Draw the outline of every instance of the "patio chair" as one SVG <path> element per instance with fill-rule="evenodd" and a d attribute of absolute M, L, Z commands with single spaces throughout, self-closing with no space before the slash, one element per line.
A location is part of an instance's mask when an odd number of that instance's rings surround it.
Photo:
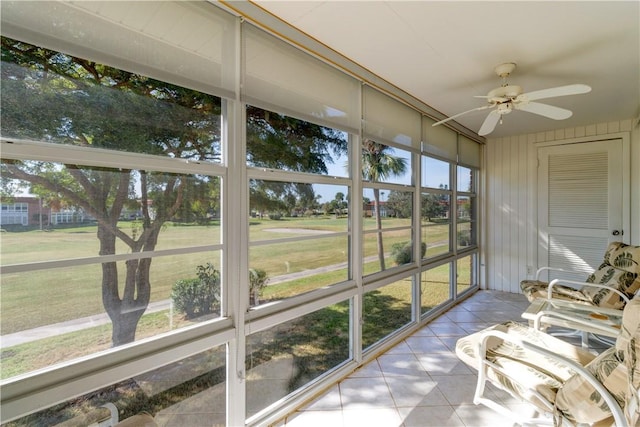
<path fill-rule="evenodd" d="M 621 309 L 640 288 L 640 246 L 627 245 L 621 242 L 613 242 L 608 245 L 603 262 L 584 282 L 562 279 L 555 279 L 548 283 L 539 279 L 541 273 L 547 270 L 567 271 L 549 267 L 542 267 L 537 271 L 535 280 L 523 280 L 520 284 L 522 292 L 531 302 L 537 298 L 562 299 L 578 303 L 608 308 Z"/>
<path fill-rule="evenodd" d="M 498 324 L 458 340 L 456 350 L 457 357 L 471 367 L 478 370 L 477 386 L 473 400 L 475 404 L 482 404 L 512 419 L 519 424 L 540 424 L 574 426 L 582 423 L 599 425 L 638 426 L 640 381 L 640 297 L 635 297 L 624 307 L 621 330 L 614 345 L 597 356 L 550 335 L 515 322 Z M 510 409 L 498 400 L 491 399 L 494 393 L 485 393 L 487 381 L 516 398 L 535 406 L 537 414 L 528 418 Z"/>

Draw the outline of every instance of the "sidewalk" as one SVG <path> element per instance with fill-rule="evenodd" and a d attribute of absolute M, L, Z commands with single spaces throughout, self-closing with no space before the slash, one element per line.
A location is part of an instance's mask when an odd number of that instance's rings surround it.
<path fill-rule="evenodd" d="M 49 337 L 107 324 L 111 322 L 107 314 L 103 313 L 58 323 L 47 325 L 2 336 L 0 336 L 0 348 L 6 348 L 38 340 Z M 267 286 L 274 285 L 308 276 L 337 270 L 347 268 L 348 264 L 347 262 L 335 264 L 326 266 L 277 276 L 269 280 Z M 150 303 L 145 311 L 145 314 L 152 313 L 165 310 L 169 310 L 171 301 L 168 299 Z M 365 258 L 364 262 L 369 262 L 377 260 L 377 255 Z"/>
<path fill-rule="evenodd" d="M 0 336 L 0 347 L 4 349 L 9 347 L 50 337 L 106 324 L 111 322 L 107 314 L 103 313 L 39 327 L 10 334 Z M 154 302 L 149 304 L 145 312 L 146 314 L 169 309 L 170 304 L 170 300 Z"/>
<path fill-rule="evenodd" d="M 107 324 L 111 322 L 107 314 L 103 313 L 58 323 L 47 325 L 2 336 L 0 336 L 0 347 L 4 349 L 10 347 L 38 340 L 49 337 Z M 277 276 L 269 280 L 267 286 L 294 280 L 307 276 L 340 269 L 347 268 L 347 262 L 343 263 Z M 168 299 L 150 303 L 145 311 L 145 314 L 152 313 L 165 310 L 169 310 L 171 301 Z"/>

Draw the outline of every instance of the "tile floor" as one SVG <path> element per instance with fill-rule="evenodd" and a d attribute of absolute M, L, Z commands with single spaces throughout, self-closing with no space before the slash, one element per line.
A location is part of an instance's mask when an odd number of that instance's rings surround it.
<path fill-rule="evenodd" d="M 472 401 L 476 383 L 476 371 L 459 362 L 454 352 L 456 340 L 460 337 L 506 320 L 522 320 L 521 315 L 529 304 L 523 295 L 492 291 L 479 291 L 395 346 L 342 381 L 312 403 L 290 415 L 280 427 L 419 427 L 439 426 L 490 427 L 515 426 L 512 421 L 483 406 L 475 406 Z M 496 389 L 490 389 L 494 396 L 520 413 L 533 414 L 530 406 L 510 398 L 507 394 Z"/>

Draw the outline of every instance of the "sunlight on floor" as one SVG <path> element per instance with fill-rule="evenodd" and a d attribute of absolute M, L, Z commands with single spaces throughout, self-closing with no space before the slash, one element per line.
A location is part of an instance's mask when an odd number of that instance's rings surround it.
<path fill-rule="evenodd" d="M 457 339 L 496 323 L 508 320 L 522 320 L 521 315 L 529 304 L 523 295 L 481 290 L 345 379 L 309 405 L 290 415 L 280 427 L 415 427 L 444 426 L 479 427 L 514 426 L 512 421 L 483 406 L 475 406 L 472 401 L 477 377 L 475 372 L 459 361 L 454 352 Z M 532 413 L 532 408 L 511 398 L 505 393 L 492 388 L 495 397 L 521 413 Z"/>

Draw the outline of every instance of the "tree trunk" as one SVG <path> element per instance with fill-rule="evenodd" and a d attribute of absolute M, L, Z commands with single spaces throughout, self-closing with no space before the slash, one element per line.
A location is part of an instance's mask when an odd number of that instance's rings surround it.
<path fill-rule="evenodd" d="M 137 325 L 148 305 L 150 298 L 150 286 L 149 275 L 151 263 L 151 258 L 137 260 L 130 260 L 125 262 L 125 280 L 122 298 L 120 298 L 119 289 L 118 268 L 116 262 L 106 262 L 102 264 L 102 298 L 104 307 L 112 322 L 112 346 L 114 347 L 134 341 Z M 100 241 L 100 255 L 115 254 L 115 244 L 116 238 L 114 234 L 104 226 L 98 225 L 98 237 Z"/>
<path fill-rule="evenodd" d="M 135 341 L 135 335 L 138 323 L 144 312 L 146 307 L 140 307 L 130 311 L 122 312 L 118 315 L 114 317 L 110 315 L 112 322 L 112 346 L 115 347 Z"/>
<path fill-rule="evenodd" d="M 373 189 L 374 197 L 375 214 L 377 233 L 377 242 L 378 256 L 381 270 L 385 270 L 384 250 L 383 247 L 381 216 L 380 209 L 380 198 L 379 189 L 375 188 Z"/>

